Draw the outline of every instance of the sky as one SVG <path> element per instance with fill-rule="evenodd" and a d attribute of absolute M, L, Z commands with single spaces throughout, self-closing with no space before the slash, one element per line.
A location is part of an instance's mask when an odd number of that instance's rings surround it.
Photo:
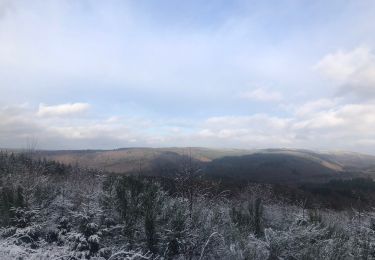
<path fill-rule="evenodd" d="M 221 0 L 160 1 L 146 0 L 129 1 L 61 0 L 52 1 L 26 0 L 0 0 L 0 147 L 13 148 L 27 148 L 32 142 L 39 149 L 110 149 L 124 147 L 144 147 L 193 146 L 227 148 L 300 148 L 318 150 L 345 150 L 375 154 L 375 2 L 371 0 L 294 1 L 290 0 L 269 1 Z"/>

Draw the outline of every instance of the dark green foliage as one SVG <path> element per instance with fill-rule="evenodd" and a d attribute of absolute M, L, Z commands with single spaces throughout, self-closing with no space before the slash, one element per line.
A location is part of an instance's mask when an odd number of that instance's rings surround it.
<path fill-rule="evenodd" d="M 157 237 L 156 230 L 158 212 L 159 208 L 158 193 L 159 190 L 157 186 L 152 184 L 153 183 L 148 183 L 145 191 L 143 200 L 144 218 L 144 224 L 146 239 L 147 246 L 151 252 L 156 252 Z"/>
<path fill-rule="evenodd" d="M 118 210 L 122 219 L 129 228 L 134 223 L 136 219 L 142 215 L 142 210 L 141 206 L 143 193 L 145 190 L 145 184 L 141 181 L 135 178 L 131 177 L 121 177 L 118 181 L 116 188 L 116 195 Z"/>
<path fill-rule="evenodd" d="M 168 248 L 167 246 L 168 257 L 172 257 L 181 253 L 181 241 L 186 235 L 186 223 L 188 218 L 187 217 L 184 213 L 183 209 L 175 207 L 173 213 L 172 211 L 170 215 L 167 216 L 170 218 L 170 228 L 166 235 Z"/>
<path fill-rule="evenodd" d="M 46 242 L 51 243 L 57 242 L 58 240 L 58 238 L 59 234 L 57 229 L 47 229 L 45 233 L 45 238 Z"/>
<path fill-rule="evenodd" d="M 4 226 L 9 225 L 11 220 L 14 216 L 14 210 L 11 210 L 17 208 L 21 208 L 25 206 L 22 187 L 20 186 L 15 187 L 9 186 L 7 187 L 3 187 L 1 188 L 0 199 L 0 225 Z"/>
<path fill-rule="evenodd" d="M 252 224 L 251 222 L 254 232 L 254 234 L 258 237 L 260 237 L 263 233 L 262 221 L 263 209 L 262 202 L 261 198 L 256 198 L 254 202 L 253 207 L 250 208 L 250 214 L 252 217 Z"/>
<path fill-rule="evenodd" d="M 23 191 L 23 189 L 19 184 L 16 189 L 16 193 L 14 207 L 24 207 L 25 205 Z"/>
<path fill-rule="evenodd" d="M 263 207 L 261 198 L 256 198 L 254 199 L 243 203 L 238 207 L 232 207 L 231 216 L 233 220 L 237 225 L 243 232 L 251 232 L 255 234 L 255 236 L 259 237 L 263 235 Z"/>
<path fill-rule="evenodd" d="M 11 223 L 12 225 L 20 228 L 24 228 L 28 226 L 30 226 L 30 224 L 34 222 L 38 219 L 39 215 L 39 209 L 35 209 L 31 210 L 24 208 L 11 208 L 12 216 Z"/>
<path fill-rule="evenodd" d="M 14 205 L 14 201 L 15 201 L 14 197 L 14 193 L 13 190 L 7 187 L 3 187 L 1 190 L 0 196 L 0 216 L 1 216 L 0 220 L 1 220 L 0 224 L 4 226 L 9 224 L 11 216 L 11 214 L 10 210 Z"/>
<path fill-rule="evenodd" d="M 151 252 L 156 252 L 157 236 L 157 220 L 161 207 L 159 199 L 159 193 L 160 187 L 149 181 L 140 180 L 140 179 L 132 177 L 120 177 L 116 184 L 116 195 L 117 209 L 121 218 L 125 225 L 125 231 L 128 236 L 132 237 L 135 231 L 135 223 L 140 219 L 144 219 L 144 225 L 145 241 L 148 248 Z M 109 188 L 108 182 L 106 188 Z"/>
<path fill-rule="evenodd" d="M 322 216 L 318 209 L 312 209 L 308 211 L 309 221 L 314 224 L 320 224 L 322 221 Z"/>

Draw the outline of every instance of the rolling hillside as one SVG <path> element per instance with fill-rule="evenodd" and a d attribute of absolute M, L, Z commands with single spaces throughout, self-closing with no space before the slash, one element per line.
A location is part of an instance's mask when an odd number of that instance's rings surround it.
<path fill-rule="evenodd" d="M 114 150 L 86 150 L 64 151 L 40 151 L 39 155 L 48 159 L 55 160 L 63 163 L 72 164 L 114 172 L 127 174 L 162 175 L 172 175 L 179 170 L 180 166 L 189 162 L 200 167 L 207 176 L 214 177 L 241 179 L 254 181 L 278 183 L 301 182 L 320 182 L 335 178 L 345 178 L 353 176 L 375 176 L 375 156 L 345 152 L 316 152 L 308 150 L 280 149 L 243 150 L 237 149 L 214 149 L 193 147 L 195 148 L 126 148 Z"/>
<path fill-rule="evenodd" d="M 144 172 L 149 172 L 158 164 L 168 164 L 178 163 L 184 158 L 191 156 L 194 160 L 205 163 L 209 162 L 215 159 L 227 156 L 238 156 L 251 153 L 252 151 L 236 149 L 219 149 L 197 148 L 121 148 L 123 149 L 109 150 L 76 150 L 54 151 L 40 151 L 40 156 L 50 159 L 69 164 L 77 164 L 81 166 L 95 168 L 120 173 L 129 173 L 141 171 Z"/>
<path fill-rule="evenodd" d="M 208 176 L 216 178 L 231 179 L 239 181 L 243 180 L 247 181 L 271 183 L 290 183 L 313 182 L 323 182 L 331 179 L 344 177 L 348 176 L 344 172 L 336 170 L 340 167 L 333 164 L 315 160 L 315 158 L 308 158 L 301 156 L 297 156 L 286 153 L 267 153 L 264 152 L 235 157 L 226 157 L 214 160 L 206 167 L 205 171 Z"/>

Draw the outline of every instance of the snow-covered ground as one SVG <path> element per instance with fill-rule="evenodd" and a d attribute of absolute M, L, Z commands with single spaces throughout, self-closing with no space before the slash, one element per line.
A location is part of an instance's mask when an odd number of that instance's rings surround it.
<path fill-rule="evenodd" d="M 63 256 L 69 256 L 69 248 L 65 247 L 61 247 L 56 245 L 50 246 L 52 245 L 46 245 L 37 249 L 33 249 L 24 245 L 17 245 L 12 241 L 4 240 L 0 240 L 0 259 L 3 260 L 39 260 L 64 259 Z"/>

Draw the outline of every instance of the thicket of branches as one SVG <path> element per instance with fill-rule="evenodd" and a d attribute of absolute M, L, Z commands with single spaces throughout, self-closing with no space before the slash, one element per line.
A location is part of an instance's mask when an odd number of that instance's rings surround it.
<path fill-rule="evenodd" d="M 44 160 L 34 160 L 23 154 L 0 153 L 0 259 L 7 259 L 92 259 L 294 259 L 371 259 L 375 257 L 375 219 L 372 211 L 361 211 L 353 209 L 340 212 L 319 208 L 306 207 L 305 200 L 298 203 L 289 203 L 286 199 L 276 198 L 270 186 L 252 184 L 235 196 L 228 196 L 227 192 L 215 189 L 215 185 L 203 185 L 199 180 L 199 169 L 184 163 L 173 181 L 174 190 L 169 190 L 158 180 L 149 178 L 118 176 Z"/>

